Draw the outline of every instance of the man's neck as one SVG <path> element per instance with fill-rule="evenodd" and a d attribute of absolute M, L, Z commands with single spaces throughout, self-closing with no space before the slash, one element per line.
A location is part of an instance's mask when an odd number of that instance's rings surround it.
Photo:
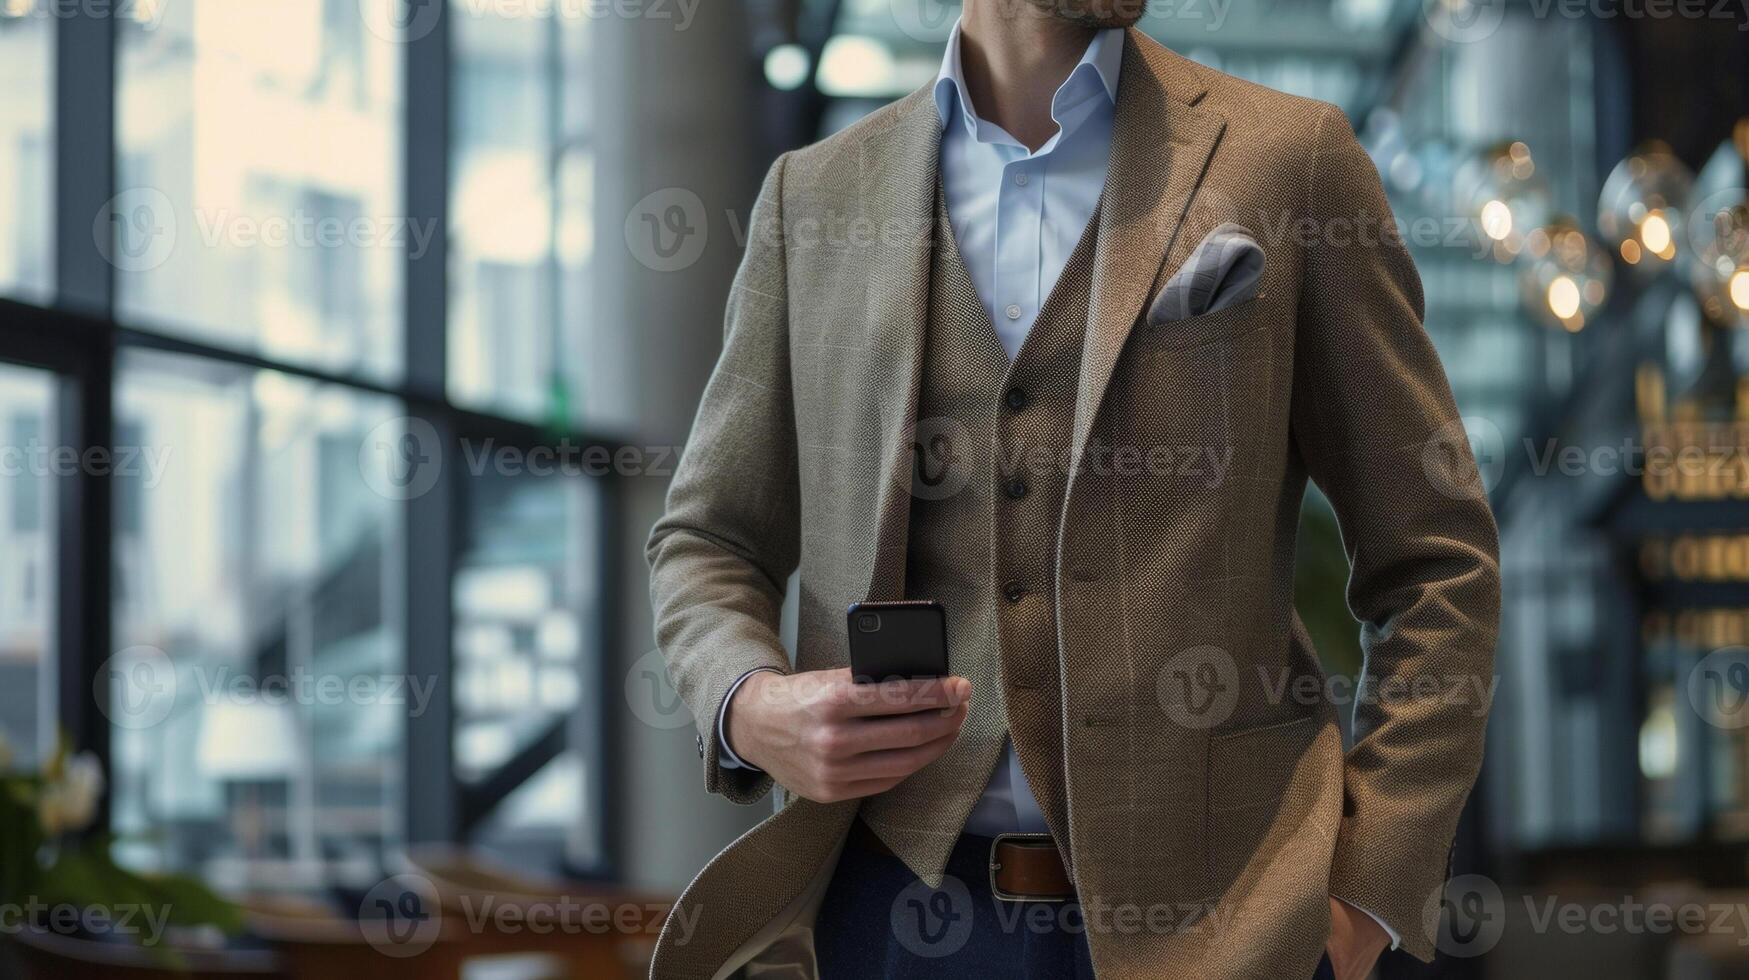
<path fill-rule="evenodd" d="M 964 7 L 961 29 L 961 60 L 967 88 L 979 116 L 998 125 L 1033 152 L 1056 134 L 1058 126 L 1052 117 L 1052 100 L 1055 92 L 1082 57 L 1096 31 L 1035 10 L 1027 5 L 999 0 L 968 0 Z"/>

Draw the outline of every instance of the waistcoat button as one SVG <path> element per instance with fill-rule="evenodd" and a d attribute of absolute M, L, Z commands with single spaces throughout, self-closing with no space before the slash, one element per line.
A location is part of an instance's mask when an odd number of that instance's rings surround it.
<path fill-rule="evenodd" d="M 1014 477 L 1007 482 L 1004 489 L 1008 497 L 1017 500 L 1026 496 L 1030 489 L 1024 478 Z"/>
<path fill-rule="evenodd" d="M 1009 389 L 1006 396 L 1006 404 L 1011 410 L 1019 411 L 1027 407 L 1030 401 L 1028 393 L 1022 387 L 1016 386 Z"/>
<path fill-rule="evenodd" d="M 1010 603 L 1018 603 L 1026 595 L 1028 590 L 1018 581 L 1009 581 L 1004 588 L 1004 595 Z"/>

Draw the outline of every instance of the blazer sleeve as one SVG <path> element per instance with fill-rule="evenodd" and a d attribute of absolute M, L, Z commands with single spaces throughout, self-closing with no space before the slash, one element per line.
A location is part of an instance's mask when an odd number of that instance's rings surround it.
<path fill-rule="evenodd" d="M 785 158 L 780 157 L 767 175 L 752 214 L 746 250 L 727 301 L 724 350 L 708 382 L 661 517 L 654 526 L 647 545 L 656 638 L 673 683 L 696 720 L 706 788 L 739 803 L 755 803 L 771 788 L 771 777 L 755 769 L 724 769 L 719 763 L 717 722 L 724 697 L 739 678 L 757 667 L 789 673 L 791 666 L 779 639 L 778 624 L 788 578 L 799 562 L 799 483 L 790 369 L 782 188 Z"/>
<path fill-rule="evenodd" d="M 1340 112 L 1328 106 L 1320 119 L 1305 208 L 1315 234 L 1306 241 L 1295 354 L 1291 421 L 1295 446 L 1309 474 L 1333 503 L 1351 567 L 1347 604 L 1361 624 L 1364 684 L 1356 698 L 1353 746 L 1346 756 L 1344 813 L 1335 844 L 1330 894 L 1375 914 L 1401 936 L 1404 949 L 1429 961 L 1435 948 L 1422 912 L 1445 881 L 1457 821 L 1480 767 L 1483 747 L 1491 679 L 1499 609 L 1498 533 L 1445 376 L 1423 326 L 1424 305 L 1420 279 L 1399 236 L 1376 171 Z"/>

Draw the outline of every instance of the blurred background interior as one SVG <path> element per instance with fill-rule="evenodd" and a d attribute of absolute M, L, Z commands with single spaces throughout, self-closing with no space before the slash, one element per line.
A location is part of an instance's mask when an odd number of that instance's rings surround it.
<path fill-rule="evenodd" d="M 689 722 L 652 655 L 642 545 L 720 343 L 723 302 L 758 179 L 777 153 L 823 136 L 932 78 L 958 5 L 927 0 L 567 3 L 526 0 L 0 0 L 0 678 L 0 733 L 14 771 L 49 765 L 61 740 L 101 762 L 108 794 L 97 814 L 122 867 L 193 874 L 227 895 L 359 896 L 413 853 L 473 869 L 671 897 L 718 848 L 764 814 L 705 797 Z M 1749 664 L 1731 651 L 1749 641 L 1749 21 L 1739 3 L 1648 16 L 1646 6 L 1450 0 L 1157 0 L 1141 28 L 1198 62 L 1343 107 L 1379 167 L 1426 283 L 1428 327 L 1445 361 L 1502 528 L 1506 601 L 1488 760 L 1462 832 L 1456 867 L 1500 884 L 1507 926 L 1491 952 L 1422 969 L 1391 959 L 1386 976 L 1740 977 L 1749 954 L 1734 936 L 1529 928 L 1521 894 L 1620 904 L 1625 894 L 1749 902 Z M 1299 600 L 1333 671 L 1358 667 L 1334 523 L 1316 498 L 1307 503 Z M 1638 466 L 1622 446 L 1682 451 L 1688 468 Z"/>

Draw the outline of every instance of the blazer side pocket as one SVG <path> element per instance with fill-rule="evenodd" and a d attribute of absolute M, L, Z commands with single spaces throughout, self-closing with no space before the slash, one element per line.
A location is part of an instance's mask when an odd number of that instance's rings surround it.
<path fill-rule="evenodd" d="M 1316 739 L 1321 727 L 1316 715 L 1210 736 L 1208 744 L 1206 840 L 1209 877 L 1217 895 L 1238 879 L 1255 857 L 1271 852 L 1289 838 L 1298 821 L 1279 821 L 1284 796 L 1304 755 Z"/>

